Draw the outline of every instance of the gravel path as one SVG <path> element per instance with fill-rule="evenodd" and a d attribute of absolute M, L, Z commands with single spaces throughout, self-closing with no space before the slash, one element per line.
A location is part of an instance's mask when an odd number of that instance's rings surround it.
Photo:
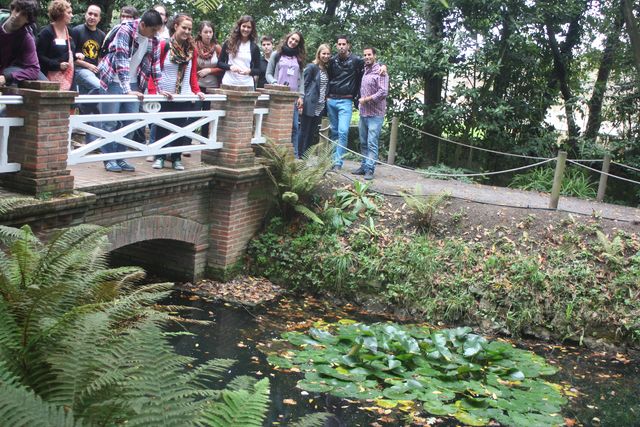
<path fill-rule="evenodd" d="M 396 194 L 402 190 L 413 190 L 419 183 L 424 194 L 436 194 L 443 191 L 447 191 L 455 198 L 481 203 L 533 209 L 548 210 L 550 196 L 549 194 L 478 184 L 468 184 L 457 181 L 430 179 L 419 173 L 400 169 L 384 165 L 376 167 L 375 178 L 371 187 L 375 191 L 387 194 Z M 631 222 L 640 226 L 640 209 L 593 201 L 561 196 L 558 207 L 558 211 L 588 215 L 594 214 L 606 219 Z M 357 162 L 345 161 L 345 165 L 340 174 L 343 180 L 358 178 L 349 172 L 359 166 Z"/>

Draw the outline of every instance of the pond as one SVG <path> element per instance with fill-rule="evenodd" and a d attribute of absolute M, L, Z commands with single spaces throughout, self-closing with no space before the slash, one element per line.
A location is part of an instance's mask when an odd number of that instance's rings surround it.
<path fill-rule="evenodd" d="M 309 298 L 295 301 L 285 297 L 262 308 L 236 307 L 229 304 L 215 303 L 189 294 L 176 292 L 167 303 L 188 306 L 198 310 L 182 313 L 187 317 L 214 322 L 206 326 L 190 324 L 176 325 L 176 330 L 187 330 L 195 335 L 174 337 L 174 343 L 178 352 L 204 361 L 213 358 L 231 358 L 237 361 L 228 374 L 229 378 L 239 375 L 248 375 L 259 378 L 269 377 L 271 386 L 271 408 L 264 425 L 287 425 L 302 415 L 324 411 L 334 414 L 327 426 L 363 426 L 406 425 L 400 413 L 381 413 L 365 408 L 374 406 L 365 402 L 340 399 L 321 393 L 308 393 L 296 388 L 297 381 L 302 378 L 302 374 L 280 372 L 271 368 L 260 348 L 268 348 L 273 340 L 279 338 L 281 332 L 292 328 L 305 330 L 318 320 L 334 322 L 344 317 L 368 323 L 386 320 L 383 314 L 362 313 L 351 307 L 335 307 L 329 302 Z M 570 347 L 525 341 L 517 344 L 523 348 L 533 350 L 561 369 L 549 381 L 561 384 L 569 393 L 569 403 L 562 412 L 569 425 L 606 426 L 640 426 L 640 358 L 614 352 L 596 352 Z M 429 425 L 452 426 L 461 424 L 456 420 L 425 415 Z"/>

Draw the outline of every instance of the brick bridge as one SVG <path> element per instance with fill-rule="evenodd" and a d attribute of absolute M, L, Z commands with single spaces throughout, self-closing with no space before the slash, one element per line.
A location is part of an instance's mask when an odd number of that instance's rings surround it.
<path fill-rule="evenodd" d="M 0 224 L 19 226 L 26 223 L 44 236 L 59 228 L 84 223 L 112 226 L 109 237 L 112 258 L 115 262 L 142 265 L 150 272 L 179 279 L 195 280 L 207 276 L 221 276 L 232 270 L 240 261 L 247 243 L 262 223 L 268 203 L 266 188 L 268 181 L 263 163 L 256 153 L 256 144 L 268 139 L 277 143 L 290 144 L 294 95 L 283 87 L 269 86 L 256 92 L 239 87 L 224 87 L 214 91 L 210 118 L 213 130 L 205 144 L 188 146 L 192 156 L 184 159 L 186 171 L 154 170 L 143 158 L 153 153 L 152 148 L 137 145 L 129 140 L 125 141 L 130 148 L 126 153 L 137 172 L 116 174 L 105 172 L 101 161 L 71 161 L 75 155 L 71 139 L 74 116 L 70 116 L 71 105 L 80 99 L 75 92 L 60 92 L 48 82 L 27 82 L 24 88 L 4 88 L 0 101 L 7 104 L 5 115 L 0 118 L 0 197 L 33 195 L 33 203 L 8 211 L 0 216 Z M 138 119 L 148 118 L 146 113 L 140 113 Z"/>

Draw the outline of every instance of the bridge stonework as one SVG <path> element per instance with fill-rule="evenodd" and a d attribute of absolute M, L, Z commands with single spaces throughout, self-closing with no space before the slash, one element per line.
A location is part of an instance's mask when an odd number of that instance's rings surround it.
<path fill-rule="evenodd" d="M 251 144 L 253 121 L 253 113 L 259 93 L 241 88 L 231 87 L 218 90 L 228 98 L 223 106 L 212 104 L 212 109 L 224 109 L 226 115 L 217 134 L 223 144 L 223 149 L 201 152 L 202 166 L 177 173 L 160 173 L 84 186 L 68 191 L 68 180 L 58 187 L 42 187 L 28 180 L 50 166 L 35 162 L 33 168 L 28 167 L 14 174 L 1 174 L 3 188 L 42 197 L 43 188 L 50 192 L 45 197 L 30 205 L 13 209 L 0 216 L 0 223 L 14 226 L 27 223 L 43 235 L 47 235 L 59 228 L 84 223 L 112 226 L 108 235 L 112 258 L 118 263 L 143 265 L 150 272 L 188 280 L 225 276 L 239 265 L 248 242 L 262 224 L 269 202 L 268 180 L 264 164 L 255 154 Z M 262 91 L 270 96 L 268 117 L 276 117 L 280 126 L 265 126 L 263 135 L 279 143 L 290 142 L 294 95 L 278 87 Z M 28 131 L 38 135 L 33 142 L 37 155 L 41 154 L 40 144 L 49 141 L 38 126 L 17 132 L 21 142 Z M 50 175 L 73 178 L 66 166 L 66 149 L 63 154 L 56 153 L 56 170 Z M 62 111 L 69 108 L 73 98 L 59 96 L 59 115 L 55 120 L 66 120 Z M 38 114 L 51 114 L 48 108 L 23 113 L 30 114 L 37 124 L 43 120 Z M 17 158 L 10 152 L 10 160 L 24 161 L 25 157 Z M 14 94 L 25 94 L 23 89 L 14 89 Z M 53 98 L 43 93 L 39 99 Z M 51 137 L 52 141 L 59 145 L 58 137 Z M 16 145 L 12 138 L 9 145 Z M 63 126 L 56 122 L 57 129 Z"/>

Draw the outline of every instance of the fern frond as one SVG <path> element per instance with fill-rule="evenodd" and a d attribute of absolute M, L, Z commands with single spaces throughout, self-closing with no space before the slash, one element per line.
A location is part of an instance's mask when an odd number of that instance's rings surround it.
<path fill-rule="evenodd" d="M 5 197 L 0 200 L 0 215 L 2 215 L 13 209 L 37 203 L 37 200 L 33 198 L 21 197 Z"/>
<path fill-rule="evenodd" d="M 220 6 L 222 4 L 222 0 L 194 0 L 194 5 L 204 13 L 208 13 L 216 11 Z"/>
<path fill-rule="evenodd" d="M 253 392 L 245 390 L 226 390 L 222 392 L 222 402 L 216 402 L 206 409 L 203 415 L 203 421 L 208 425 L 215 427 L 260 427 L 265 417 L 266 410 L 268 409 L 269 393 L 269 380 L 265 378 L 257 382 L 253 388 Z"/>
<path fill-rule="evenodd" d="M 319 412 L 317 413 L 309 414 L 298 420 L 291 425 L 291 427 L 322 427 L 326 425 L 326 421 L 334 414 L 323 412 Z"/>
<path fill-rule="evenodd" d="M 64 407 L 56 406 L 44 401 L 32 391 L 19 384 L 19 380 L 8 371 L 4 363 L 0 362 L 0 419 L 3 425 L 12 426 L 30 426 L 43 427 L 56 426 L 67 427 L 82 425 L 74 420 L 73 413 L 66 411 Z"/>

